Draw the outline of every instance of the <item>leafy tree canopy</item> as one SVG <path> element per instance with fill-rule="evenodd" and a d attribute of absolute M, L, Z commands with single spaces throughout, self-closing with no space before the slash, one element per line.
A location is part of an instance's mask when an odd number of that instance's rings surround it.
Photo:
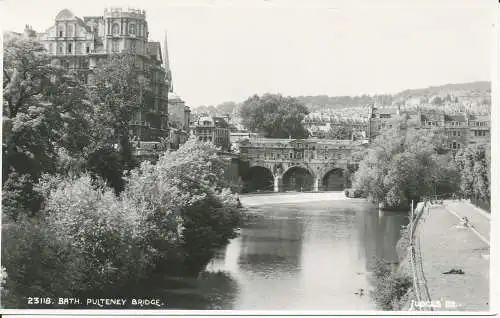
<path fill-rule="evenodd" d="M 375 140 L 369 148 L 360 164 L 359 169 L 354 176 L 354 187 L 363 191 L 369 195 L 373 201 L 384 204 L 388 207 L 405 207 L 412 200 L 418 201 L 422 196 L 435 194 L 438 190 L 444 193 L 454 193 L 456 184 L 451 183 L 457 180 L 457 172 L 450 154 L 443 151 L 445 142 L 440 131 L 435 129 L 417 129 L 404 117 L 393 123 L 393 127 L 384 131 Z"/>
<path fill-rule="evenodd" d="M 308 134 L 307 130 L 302 126 L 302 121 L 308 113 L 307 108 L 296 99 L 291 97 L 284 97 L 281 95 L 266 94 L 262 96 L 255 95 L 246 100 L 243 104 L 240 113 L 242 119 L 243 125 L 252 131 L 261 131 L 265 133 L 266 137 L 275 138 L 307 138 Z"/>
<path fill-rule="evenodd" d="M 36 198 L 31 185 L 37 181 L 43 173 L 54 173 L 58 170 L 61 150 L 74 157 L 81 156 L 93 141 L 90 130 L 93 113 L 92 108 L 87 101 L 85 88 L 75 75 L 60 66 L 52 65 L 41 44 L 31 39 L 13 37 L 4 43 L 3 96 L 5 102 L 3 112 L 3 190 L 9 200 L 4 202 L 6 209 L 20 210 L 27 209 L 33 212 L 37 209 Z"/>

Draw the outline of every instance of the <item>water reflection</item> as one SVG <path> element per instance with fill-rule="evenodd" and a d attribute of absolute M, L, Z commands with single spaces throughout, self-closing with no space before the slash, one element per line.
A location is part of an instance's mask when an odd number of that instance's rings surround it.
<path fill-rule="evenodd" d="M 374 263 L 377 258 L 385 260 L 389 262 L 397 262 L 396 244 L 400 237 L 400 230 L 402 226 L 408 224 L 408 217 L 406 212 L 392 212 L 366 213 L 362 211 L 357 211 L 358 228 L 363 229 L 358 231 L 361 243 L 364 247 L 366 263 L 365 269 L 368 271 L 373 267 Z"/>
<path fill-rule="evenodd" d="M 399 238 L 401 225 L 408 223 L 405 213 L 387 213 L 381 216 L 372 205 L 360 200 L 330 201 L 284 205 L 262 205 L 255 212 L 254 216 L 243 228 L 240 236 L 232 241 L 206 268 L 210 271 L 226 271 L 236 286 L 229 291 L 233 294 L 223 296 L 232 300 L 220 305 L 225 309 L 248 309 L 263 310 L 267 309 L 306 310 L 371 310 L 375 309 L 368 296 L 361 297 L 353 293 L 362 288 L 366 290 L 371 289 L 368 273 L 375 257 L 396 261 L 396 243 Z"/>

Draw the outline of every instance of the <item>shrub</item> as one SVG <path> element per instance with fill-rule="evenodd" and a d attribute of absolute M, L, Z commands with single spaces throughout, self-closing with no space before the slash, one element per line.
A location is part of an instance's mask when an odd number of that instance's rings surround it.
<path fill-rule="evenodd" d="M 125 183 L 122 177 L 125 168 L 120 156 L 120 153 L 111 147 L 103 147 L 90 154 L 86 162 L 87 168 L 92 174 L 93 178 L 102 178 L 106 181 L 108 185 L 114 189 L 116 194 L 119 194 L 124 189 Z"/>
<path fill-rule="evenodd" d="M 36 219 L 22 218 L 6 228 L 2 255 L 7 272 L 8 306 L 15 307 L 26 305 L 25 297 L 36 295 L 52 297 L 64 297 L 122 295 L 156 271 L 161 274 L 196 275 L 203 269 L 216 252 L 234 237 L 241 218 L 236 199 L 228 189 L 224 189 L 223 172 L 219 168 L 215 147 L 191 142 L 188 146 L 194 153 L 181 148 L 176 155 L 167 154 L 161 157 L 155 165 L 145 162 L 126 177 L 127 185 L 119 196 L 102 180 L 86 174 L 79 176 L 43 176 L 34 190 L 43 200 L 42 208 Z"/>
<path fill-rule="evenodd" d="M 147 259 L 138 242 L 136 226 L 138 217 L 134 212 L 134 208 L 124 206 L 123 202 L 119 201 L 111 189 L 105 186 L 103 182 L 97 184 L 93 183 L 90 176 L 86 175 L 76 178 L 44 178 L 39 187 L 40 191 L 45 192 L 46 198 L 43 211 L 45 215 L 46 226 L 54 231 L 55 235 L 69 243 L 74 250 L 79 254 L 83 262 L 80 272 L 84 283 L 78 292 L 85 293 L 90 292 L 94 294 L 108 292 L 110 287 L 120 288 L 123 284 L 139 280 L 148 266 Z"/>
<path fill-rule="evenodd" d="M 400 262 L 406 257 L 408 252 L 408 248 L 410 244 L 410 228 L 411 224 L 406 225 L 408 226 L 402 226 L 400 232 L 400 238 L 397 243 L 396 246 L 397 255 Z"/>
<path fill-rule="evenodd" d="M 349 188 L 350 189 L 345 189 L 344 192 L 345 196 L 351 198 L 361 198 L 365 197 L 365 196 L 362 190 L 355 189 Z"/>
<path fill-rule="evenodd" d="M 83 260 L 77 250 L 73 248 L 70 241 L 60 237 L 50 228 L 39 219 L 22 217 L 15 223 L 2 225 L 2 264 L 7 275 L 5 279 L 4 290 L 2 294 L 2 306 L 9 308 L 27 308 L 27 297 L 41 296 L 46 297 L 74 297 L 73 292 L 79 284 L 83 283 L 82 271 L 84 267 Z"/>
<path fill-rule="evenodd" d="M 184 153 L 190 156 L 182 158 L 181 153 L 174 156 L 169 154 L 161 157 L 155 165 L 143 163 L 140 168 L 133 171 L 128 179 L 128 185 L 121 197 L 135 201 L 141 224 L 142 236 L 146 244 L 150 246 L 154 252 L 158 268 L 167 273 L 179 275 L 197 275 L 206 265 L 218 249 L 227 244 L 229 239 L 235 237 L 235 230 L 239 224 L 240 218 L 236 199 L 229 190 L 218 190 L 221 181 L 217 172 L 211 172 L 210 159 L 203 163 L 208 169 L 196 177 L 192 176 L 193 166 L 192 154 Z"/>
<path fill-rule="evenodd" d="M 398 305 L 411 287 L 412 285 L 412 279 L 408 276 L 395 270 L 392 270 L 388 264 L 383 261 L 377 261 L 373 272 L 375 283 L 375 289 L 370 292 L 370 296 L 375 303 L 378 309 L 387 311 L 392 310 L 399 310 Z"/>
<path fill-rule="evenodd" d="M 186 270 L 186 274 L 197 275 L 208 263 L 218 250 L 227 244 L 231 238 L 236 237 L 235 229 L 240 225 L 240 216 L 237 208 L 236 203 L 229 193 L 218 195 L 209 192 L 206 197 L 190 206 L 186 207 L 182 212 L 183 221 L 182 246 L 185 257 L 183 266 Z"/>

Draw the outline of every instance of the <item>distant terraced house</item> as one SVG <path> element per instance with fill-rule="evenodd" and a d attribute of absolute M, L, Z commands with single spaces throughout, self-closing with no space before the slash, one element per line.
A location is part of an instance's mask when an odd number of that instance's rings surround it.
<path fill-rule="evenodd" d="M 406 114 L 408 119 L 417 123 L 420 129 L 431 128 L 442 128 L 449 140 L 448 147 L 453 150 L 457 150 L 469 144 L 486 144 L 490 142 L 490 132 L 491 128 L 490 119 L 490 115 L 478 115 L 465 112 L 460 112 L 448 113 L 442 110 L 437 110 L 435 106 L 433 108 L 417 107 L 407 107 L 403 108 L 391 106 L 381 107 L 369 106 L 367 107 L 356 107 L 355 112 L 351 108 L 348 113 L 342 109 L 336 110 L 337 114 L 331 113 L 311 113 L 304 119 L 303 123 L 305 127 L 310 133 L 311 137 L 324 137 L 329 130 L 336 126 L 345 126 L 352 132 L 352 136 L 356 136 L 361 139 L 364 138 L 362 132 L 368 139 L 372 140 L 380 134 L 383 129 L 391 128 L 395 120 Z"/>
<path fill-rule="evenodd" d="M 336 126 L 345 126 L 350 133 L 351 138 L 360 139 L 364 139 L 366 135 L 368 120 L 367 116 L 360 116 L 358 112 L 355 112 L 355 115 L 347 114 L 340 109 L 338 114 L 312 113 L 306 116 L 303 121 L 303 125 L 308 131 L 311 137 L 324 138 L 326 133 Z"/>
<path fill-rule="evenodd" d="M 419 129 L 441 128 L 448 138 L 448 148 L 455 150 L 459 149 L 470 144 L 486 144 L 490 143 L 490 137 L 491 123 L 489 115 L 477 115 L 466 113 L 447 114 L 442 111 L 418 110 L 402 110 L 397 107 L 386 107 L 380 108 L 370 107 L 370 121 L 368 134 L 371 139 L 375 138 L 383 128 L 390 128 L 393 122 L 398 116 L 407 115 L 408 119 L 417 123 Z"/>

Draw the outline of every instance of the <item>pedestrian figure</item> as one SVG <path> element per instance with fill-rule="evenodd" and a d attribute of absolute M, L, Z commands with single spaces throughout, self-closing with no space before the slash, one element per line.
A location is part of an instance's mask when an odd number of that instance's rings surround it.
<path fill-rule="evenodd" d="M 354 294 L 361 296 L 365 295 L 364 294 L 364 289 L 360 288 L 362 289 L 359 289 L 359 292 L 355 292 Z"/>
<path fill-rule="evenodd" d="M 461 225 L 465 227 L 470 227 L 470 223 L 467 217 L 463 217 L 461 220 Z"/>

